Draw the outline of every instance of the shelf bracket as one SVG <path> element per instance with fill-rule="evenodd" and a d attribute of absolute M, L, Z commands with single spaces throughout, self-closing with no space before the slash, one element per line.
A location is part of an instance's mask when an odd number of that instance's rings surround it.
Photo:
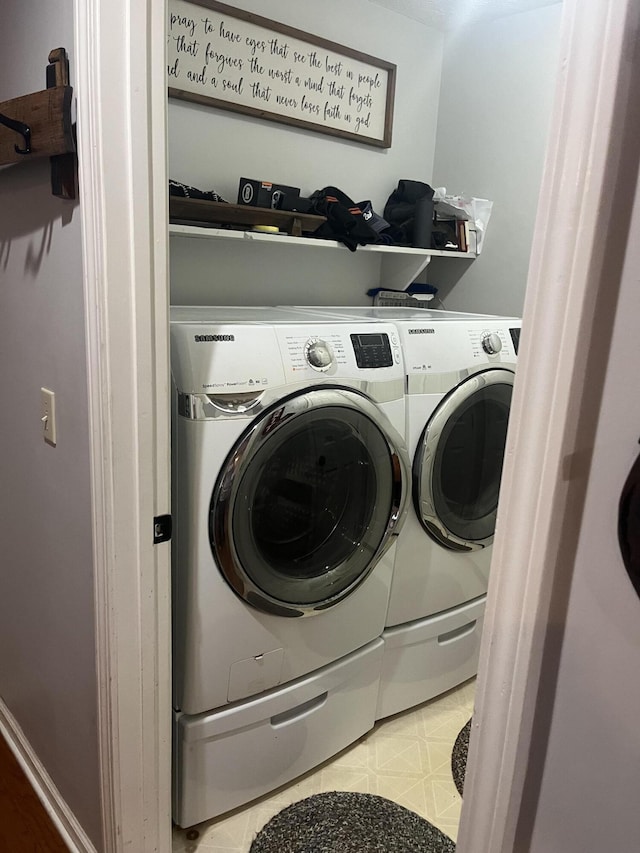
<path fill-rule="evenodd" d="M 51 171 L 51 181 L 52 195 L 68 199 L 75 199 L 77 195 L 77 156 L 75 152 L 75 136 L 73 149 L 64 153 L 54 155 L 50 157 Z M 69 61 L 64 48 L 56 48 L 49 53 L 49 64 L 46 70 L 46 79 L 47 89 L 58 88 L 67 88 L 72 91 L 69 85 Z"/>
<path fill-rule="evenodd" d="M 68 59 L 64 48 L 56 48 L 49 53 L 49 64 L 46 71 L 46 89 L 0 103 L 0 166 L 22 162 L 46 156 L 51 157 L 52 175 L 52 191 L 54 195 L 66 198 L 76 198 L 76 163 L 74 130 L 71 119 L 72 89 L 69 85 Z M 23 146 L 18 146 L 15 141 L 15 132 L 22 134 Z"/>

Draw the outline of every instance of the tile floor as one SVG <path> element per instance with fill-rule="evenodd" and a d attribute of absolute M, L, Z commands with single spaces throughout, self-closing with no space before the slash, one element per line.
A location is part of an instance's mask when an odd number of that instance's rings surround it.
<path fill-rule="evenodd" d="M 456 839 L 462 801 L 455 788 L 451 774 L 451 753 L 456 737 L 471 716 L 476 680 L 472 680 L 442 696 L 411 710 L 378 723 L 372 731 L 342 753 L 290 784 L 233 813 L 195 827 L 199 834 L 196 839 L 188 840 L 186 831 L 174 828 L 172 853 L 247 853 L 256 834 L 269 819 L 287 805 L 316 793 L 339 790 L 378 794 L 420 814 L 452 838 Z"/>

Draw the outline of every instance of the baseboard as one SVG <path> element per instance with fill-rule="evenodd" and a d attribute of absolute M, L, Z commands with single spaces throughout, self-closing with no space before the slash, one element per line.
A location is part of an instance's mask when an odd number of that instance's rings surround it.
<path fill-rule="evenodd" d="M 0 731 L 43 806 L 71 853 L 97 853 L 96 849 L 82 828 L 29 743 L 18 723 L 3 701 L 0 698 Z"/>

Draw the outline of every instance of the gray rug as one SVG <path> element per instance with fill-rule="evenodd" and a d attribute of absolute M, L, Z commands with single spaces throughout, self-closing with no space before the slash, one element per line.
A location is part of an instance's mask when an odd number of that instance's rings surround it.
<path fill-rule="evenodd" d="M 270 820 L 254 839 L 249 853 L 454 853 L 455 845 L 453 841 L 420 816 L 385 798 L 373 795 L 347 792 L 333 792 L 315 795 L 287 807 Z"/>
<path fill-rule="evenodd" d="M 466 768 L 469 739 L 472 721 L 470 719 L 457 736 L 452 752 L 451 766 L 453 779 L 460 796 L 463 796 L 463 791 Z"/>

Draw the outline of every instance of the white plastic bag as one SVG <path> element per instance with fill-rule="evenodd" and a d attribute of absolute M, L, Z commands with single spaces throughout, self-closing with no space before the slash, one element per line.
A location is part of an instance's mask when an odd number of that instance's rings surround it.
<path fill-rule="evenodd" d="M 474 225 L 476 232 L 476 246 L 475 251 L 478 256 L 481 253 L 485 234 L 491 214 L 493 202 L 486 199 L 467 197 L 463 195 L 447 195 L 445 186 L 435 189 L 434 196 L 434 201 L 441 200 L 454 207 L 464 212 L 470 222 Z"/>

